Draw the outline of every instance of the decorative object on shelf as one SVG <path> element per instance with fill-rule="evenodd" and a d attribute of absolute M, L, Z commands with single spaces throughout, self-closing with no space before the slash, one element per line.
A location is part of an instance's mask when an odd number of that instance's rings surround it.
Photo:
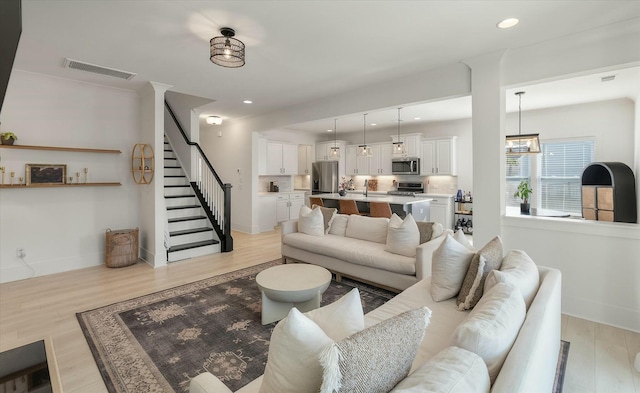
<path fill-rule="evenodd" d="M 19 179 L 19 185 L 23 185 L 24 178 L 22 177 L 17 178 Z"/>
<path fill-rule="evenodd" d="M 18 139 L 16 135 L 12 132 L 3 132 L 5 133 L 0 133 L 0 143 L 6 145 L 13 145 L 16 140 Z"/>
<path fill-rule="evenodd" d="M 63 164 L 26 164 L 25 168 L 26 180 L 26 185 L 35 184 L 65 184 L 65 181 L 67 166 Z"/>
<path fill-rule="evenodd" d="M 523 179 L 519 184 L 515 193 L 514 192 L 514 197 L 520 198 L 523 201 L 520 205 L 522 214 L 530 214 L 530 207 L 529 198 L 533 191 L 529 183 L 529 179 Z"/>
<path fill-rule="evenodd" d="M 371 147 L 366 144 L 366 119 L 367 113 L 366 113 L 364 114 L 363 115 L 363 144 L 358 146 L 358 151 L 357 155 L 360 156 L 364 156 L 368 157 L 372 156 Z"/>
<path fill-rule="evenodd" d="M 69 182 L 66 184 L 73 184 L 73 176 L 70 176 L 69 178 Z"/>
<path fill-rule="evenodd" d="M 519 131 L 518 135 L 506 135 L 506 154 L 509 155 L 536 154 L 541 153 L 539 138 L 539 134 L 521 134 L 521 100 L 522 96 L 526 92 L 516 92 L 515 94 L 519 97 L 518 118 L 519 122 L 518 131 Z"/>
<path fill-rule="evenodd" d="M 462 190 L 460 189 L 458 189 L 456 196 L 456 201 L 461 201 L 462 199 Z"/>
<path fill-rule="evenodd" d="M 149 184 L 153 180 L 154 172 L 154 155 L 152 147 L 148 144 L 135 144 L 132 153 L 132 174 L 134 181 L 138 184 Z"/>
<path fill-rule="evenodd" d="M 206 123 L 212 125 L 221 125 L 222 123 L 222 118 L 218 117 L 220 116 L 215 116 L 211 115 L 213 116 L 207 116 L 206 119 Z"/>
<path fill-rule="evenodd" d="M 11 173 L 10 171 L 10 185 L 13 185 L 15 174 L 16 173 L 12 171 Z"/>
<path fill-rule="evenodd" d="M 396 154 L 401 154 L 405 153 L 405 147 L 404 143 L 400 139 L 400 124 L 401 120 L 400 116 L 400 112 L 402 108 L 398 108 L 398 115 L 397 134 L 397 138 L 396 142 L 393 142 L 393 153 Z"/>
<path fill-rule="evenodd" d="M 80 184 L 80 172 L 76 172 L 76 184 Z"/>
<path fill-rule="evenodd" d="M 229 68 L 235 68 L 242 67 L 245 63 L 245 46 L 243 42 L 235 38 L 234 39 L 235 33 L 234 29 L 228 27 L 224 27 L 220 29 L 222 36 L 215 37 L 210 40 L 210 60 L 215 64 Z"/>
<path fill-rule="evenodd" d="M 88 168 L 85 167 L 84 170 L 84 183 L 87 184 L 88 180 Z"/>
<path fill-rule="evenodd" d="M 1 177 L 1 182 L 0 184 L 4 185 L 4 180 L 5 172 L 6 168 L 3 166 L 0 167 Z"/>
<path fill-rule="evenodd" d="M 330 147 L 330 157 L 333 158 L 339 158 L 340 156 L 340 148 L 337 144 L 337 119 L 334 119 L 334 131 L 333 129 L 334 135 L 334 146 Z"/>

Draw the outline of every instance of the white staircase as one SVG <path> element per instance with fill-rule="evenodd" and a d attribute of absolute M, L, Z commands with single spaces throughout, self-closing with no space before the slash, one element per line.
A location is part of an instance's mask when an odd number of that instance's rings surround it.
<path fill-rule="evenodd" d="M 220 242 L 192 189 L 169 143 L 165 139 L 164 150 L 164 192 L 169 226 L 170 242 L 171 246 L 167 253 L 167 261 L 172 262 L 205 255 L 221 252 Z"/>

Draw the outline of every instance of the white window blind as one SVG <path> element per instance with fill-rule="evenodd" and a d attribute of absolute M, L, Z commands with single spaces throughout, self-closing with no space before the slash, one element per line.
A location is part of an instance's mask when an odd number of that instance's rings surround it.
<path fill-rule="evenodd" d="M 506 206 L 514 206 L 519 207 L 521 202 L 520 198 L 517 198 L 513 196 L 521 180 L 530 179 L 531 170 L 530 159 L 531 155 L 524 155 L 520 156 L 506 156 L 506 189 L 505 202 Z"/>
<path fill-rule="evenodd" d="M 593 161 L 594 149 L 594 140 L 573 140 L 571 141 L 545 142 L 541 143 L 540 182 L 540 193 L 538 194 L 541 208 L 557 210 L 574 213 L 581 214 L 581 176 L 584 168 Z"/>

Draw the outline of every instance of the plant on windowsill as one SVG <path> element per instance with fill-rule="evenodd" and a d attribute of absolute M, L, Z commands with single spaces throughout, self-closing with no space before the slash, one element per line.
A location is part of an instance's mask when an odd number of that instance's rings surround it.
<path fill-rule="evenodd" d="M 523 202 L 520 204 L 521 210 L 521 214 L 530 214 L 530 207 L 529 198 L 533 191 L 529 183 L 529 179 L 525 179 L 520 182 L 515 193 L 514 192 L 514 197 L 520 198 Z"/>
<path fill-rule="evenodd" d="M 0 143 L 6 145 L 13 145 L 14 141 L 18 139 L 16 135 L 12 132 L 3 132 L 5 133 L 0 133 Z"/>

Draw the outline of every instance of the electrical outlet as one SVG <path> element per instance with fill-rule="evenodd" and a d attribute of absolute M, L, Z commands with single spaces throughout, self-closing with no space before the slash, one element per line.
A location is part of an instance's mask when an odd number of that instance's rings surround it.
<path fill-rule="evenodd" d="M 18 248 L 16 252 L 16 254 L 18 258 L 22 258 L 26 257 L 26 253 L 24 249 L 22 248 Z"/>

